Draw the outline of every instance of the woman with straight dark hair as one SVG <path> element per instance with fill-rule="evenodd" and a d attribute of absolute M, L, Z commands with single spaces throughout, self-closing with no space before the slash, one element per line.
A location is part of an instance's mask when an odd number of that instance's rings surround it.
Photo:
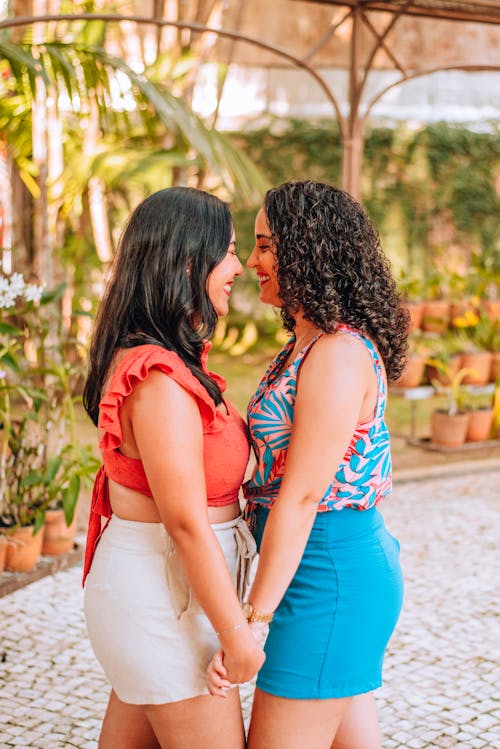
<path fill-rule="evenodd" d="M 247 749 L 380 749 L 381 743 L 373 692 L 381 683 L 384 653 L 399 616 L 403 592 L 398 542 L 387 530 L 377 506 L 391 490 L 390 438 L 384 418 L 388 380 L 397 379 L 405 362 L 408 320 L 374 226 L 357 202 L 344 191 L 326 184 L 307 181 L 285 183 L 269 191 L 255 221 L 255 245 L 247 264 L 257 272 L 261 301 L 279 308 L 290 339 L 269 366 L 248 408 L 248 422 L 257 465 L 252 477 L 244 486 L 249 521 L 260 551 L 259 565 L 245 609 L 254 630 L 269 622 L 265 662 L 258 675 Z M 214 690 L 226 675 L 219 653 L 208 669 L 208 682 Z"/>
<path fill-rule="evenodd" d="M 92 647 L 112 687 L 99 742 L 100 749 L 199 749 L 237 749 L 245 744 L 238 689 L 228 687 L 252 678 L 265 658 L 244 617 L 240 605 L 256 545 L 240 515 L 238 494 L 248 459 L 249 448 L 245 423 L 223 396 L 225 381 L 207 369 L 207 354 L 218 316 L 227 314 L 233 280 L 243 271 L 236 254 L 231 215 L 226 204 L 205 192 L 187 188 L 169 188 L 153 194 L 134 210 L 125 228 L 95 324 L 83 404 L 99 430 L 103 465 L 97 475 L 92 500 L 84 570 L 86 622 Z M 229 681 L 221 682 L 218 701 L 208 694 L 204 672 L 214 652 L 223 645 Z"/>

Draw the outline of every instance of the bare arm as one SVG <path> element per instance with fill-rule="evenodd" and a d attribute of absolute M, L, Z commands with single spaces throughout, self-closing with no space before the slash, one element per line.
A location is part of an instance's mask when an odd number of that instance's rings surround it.
<path fill-rule="evenodd" d="M 267 520 L 261 547 L 259 565 L 249 599 L 258 610 L 275 611 L 300 563 L 316 514 L 319 501 L 324 495 L 345 453 L 358 422 L 373 415 L 376 396 L 376 380 L 372 363 L 364 345 L 348 335 L 323 336 L 313 348 L 301 367 L 295 406 L 293 430 L 287 456 L 285 472 L 279 494 Z"/>
<path fill-rule="evenodd" d="M 245 681 L 252 677 L 263 661 L 263 656 L 246 624 L 222 550 L 209 524 L 203 458 L 203 438 L 201 418 L 195 399 L 177 383 L 159 371 L 152 371 L 146 380 L 135 388 L 128 400 L 126 414 L 130 421 L 137 446 L 151 490 L 162 520 L 174 543 L 195 596 L 217 633 L 239 624 L 245 624 L 224 640 L 227 656 L 228 677 L 233 681 Z"/>

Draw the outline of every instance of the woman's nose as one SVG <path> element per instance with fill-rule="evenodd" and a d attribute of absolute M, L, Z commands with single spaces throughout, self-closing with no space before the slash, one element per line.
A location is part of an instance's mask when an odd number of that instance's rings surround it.
<path fill-rule="evenodd" d="M 238 262 L 237 264 L 237 268 L 235 272 L 235 275 L 238 276 L 242 275 L 244 271 L 244 267 L 241 262 L 239 258 L 237 258 Z"/>
<path fill-rule="evenodd" d="M 257 263 L 257 249 L 258 248 L 254 247 L 247 260 L 247 266 L 248 268 L 252 268 L 256 267 Z"/>

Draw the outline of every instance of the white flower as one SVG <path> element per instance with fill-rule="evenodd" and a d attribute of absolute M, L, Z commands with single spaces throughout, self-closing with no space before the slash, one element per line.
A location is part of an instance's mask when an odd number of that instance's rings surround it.
<path fill-rule="evenodd" d="M 38 286 L 34 284 L 29 284 L 25 286 L 24 295 L 27 302 L 33 301 L 31 302 L 39 303 L 43 293 L 43 286 Z"/>
<path fill-rule="evenodd" d="M 10 279 L 10 285 L 12 292 L 16 292 L 16 296 L 24 292 L 25 286 L 25 282 L 22 274 L 18 273 L 13 273 Z"/>
<path fill-rule="evenodd" d="M 15 306 L 15 301 L 16 297 L 15 293 L 13 296 L 11 289 L 0 292 L 0 308 L 9 309 Z"/>
<path fill-rule="evenodd" d="M 0 380 L 3 379 L 5 379 L 7 374 L 6 370 L 0 370 Z"/>

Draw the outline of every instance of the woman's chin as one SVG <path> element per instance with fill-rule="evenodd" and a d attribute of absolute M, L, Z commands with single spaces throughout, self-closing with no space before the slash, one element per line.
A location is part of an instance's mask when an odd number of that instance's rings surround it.
<path fill-rule="evenodd" d="M 229 311 L 229 302 L 222 302 L 214 306 L 215 310 L 218 318 L 224 317 L 228 315 Z"/>
<path fill-rule="evenodd" d="M 261 289 L 259 297 L 261 302 L 275 307 L 282 307 L 281 301 L 277 298 L 275 294 L 267 293 L 267 289 Z"/>

